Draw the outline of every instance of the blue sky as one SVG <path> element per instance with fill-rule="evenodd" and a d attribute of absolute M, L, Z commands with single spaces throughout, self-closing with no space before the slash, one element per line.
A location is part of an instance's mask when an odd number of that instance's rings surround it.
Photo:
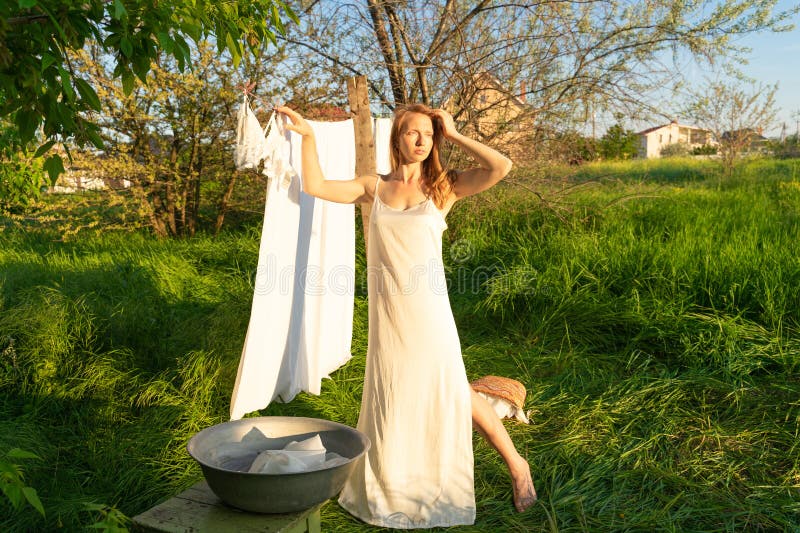
<path fill-rule="evenodd" d="M 787 124 L 787 134 L 795 133 L 800 116 L 800 14 L 793 16 L 792 21 L 796 27 L 791 32 L 773 33 L 764 33 L 743 38 L 736 43 L 752 49 L 748 65 L 741 66 L 741 70 L 748 76 L 765 84 L 773 84 L 778 81 L 779 86 L 776 96 L 776 105 L 780 108 L 777 119 L 777 124 L 773 131 L 774 135 L 779 135 L 782 121 Z M 777 9 L 786 10 L 798 5 L 797 1 L 780 0 L 777 5 Z"/>
<path fill-rule="evenodd" d="M 776 107 L 778 111 L 775 124 L 765 134 L 776 137 L 780 135 L 782 122 L 786 124 L 786 135 L 796 133 L 800 116 L 800 14 L 795 14 L 787 24 L 792 23 L 796 27 L 788 32 L 762 32 L 737 39 L 734 43 L 738 46 L 750 48 L 751 52 L 747 56 L 748 64 L 736 64 L 737 68 L 748 77 L 764 85 L 778 84 L 776 95 Z M 690 85 L 694 82 L 703 84 L 710 78 L 716 78 L 706 65 L 698 65 L 690 55 L 683 54 L 677 63 L 683 74 L 684 78 Z M 671 93 L 665 86 L 663 90 L 656 90 L 651 96 L 657 101 L 662 98 L 680 108 L 680 94 Z M 646 120 L 632 120 L 627 126 L 638 131 L 665 121 L 651 118 Z M 800 5 L 798 0 L 778 0 L 775 11 L 784 11 Z M 599 120 L 601 132 L 616 121 L 610 116 L 604 116 Z M 676 112 L 675 116 L 680 122 L 692 124 L 692 120 Z M 667 52 L 662 59 L 668 66 L 672 56 Z"/>

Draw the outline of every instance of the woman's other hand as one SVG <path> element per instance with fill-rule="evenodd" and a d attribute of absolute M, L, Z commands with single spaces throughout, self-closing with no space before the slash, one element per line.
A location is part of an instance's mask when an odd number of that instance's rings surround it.
<path fill-rule="evenodd" d="M 299 134 L 304 137 L 313 136 L 313 131 L 310 125 L 300 114 L 288 107 L 284 106 L 278 106 L 274 109 L 279 113 L 287 115 L 291 121 L 291 124 L 286 124 L 286 128 Z"/>
<path fill-rule="evenodd" d="M 435 109 L 433 112 L 440 122 L 442 128 L 443 134 L 447 139 L 450 139 L 459 134 L 458 133 L 452 115 L 444 109 Z"/>

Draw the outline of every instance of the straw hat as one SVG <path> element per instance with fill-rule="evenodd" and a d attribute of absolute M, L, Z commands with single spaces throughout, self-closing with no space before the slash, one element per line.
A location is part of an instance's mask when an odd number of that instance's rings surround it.
<path fill-rule="evenodd" d="M 510 378 L 489 375 L 480 378 L 470 383 L 473 390 L 504 399 L 521 410 L 524 408 L 524 403 L 526 395 L 526 390 L 524 385 L 520 382 Z"/>

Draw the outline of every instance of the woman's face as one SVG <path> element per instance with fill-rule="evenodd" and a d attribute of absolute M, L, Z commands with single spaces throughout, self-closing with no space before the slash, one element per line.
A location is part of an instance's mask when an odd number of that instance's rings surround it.
<path fill-rule="evenodd" d="M 403 118 L 403 123 L 400 129 L 399 140 L 399 149 L 403 164 L 405 164 L 424 161 L 430 153 L 433 146 L 433 137 L 434 133 L 433 124 L 431 118 L 424 114 L 413 112 L 407 112 Z"/>

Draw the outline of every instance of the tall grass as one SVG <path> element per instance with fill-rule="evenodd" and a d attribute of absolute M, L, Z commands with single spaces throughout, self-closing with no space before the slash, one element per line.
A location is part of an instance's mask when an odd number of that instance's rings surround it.
<path fill-rule="evenodd" d="M 516 444 L 531 464 L 541 502 L 522 516 L 513 512 L 509 479 L 496 452 L 475 437 L 477 523 L 463 531 L 726 530 L 797 530 L 800 526 L 800 384 L 795 377 L 800 361 L 800 263 L 796 244 L 800 228 L 800 167 L 797 162 L 751 162 L 721 186 L 707 162 L 667 161 L 584 167 L 564 183 L 581 185 L 567 198 L 569 210 L 549 211 L 531 191 L 524 171 L 486 194 L 466 200 L 449 215 L 445 251 L 453 304 L 469 376 L 508 375 L 526 383 L 532 425 L 506 424 Z M 0 529 L 9 530 L 77 529 L 95 520 L 86 509 L 89 502 L 106 503 L 132 516 L 192 484 L 202 476 L 185 451 L 185 443 L 197 430 L 225 419 L 249 312 L 258 247 L 258 225 L 249 230 L 182 241 L 158 241 L 139 233 L 104 233 L 55 243 L 52 231 L 0 231 L 0 452 L 16 447 L 36 453 L 43 461 L 26 463 L 26 482 L 37 489 L 48 516 L 0 501 Z M 301 395 L 289 404 L 274 404 L 262 413 L 321 417 L 356 425 L 366 349 L 367 300 L 361 287 L 356 295 L 353 360 L 324 382 L 321 396 Z M 370 531 L 332 502 L 322 510 L 325 530 Z M 363 286 L 363 259 L 358 274 Z"/>

